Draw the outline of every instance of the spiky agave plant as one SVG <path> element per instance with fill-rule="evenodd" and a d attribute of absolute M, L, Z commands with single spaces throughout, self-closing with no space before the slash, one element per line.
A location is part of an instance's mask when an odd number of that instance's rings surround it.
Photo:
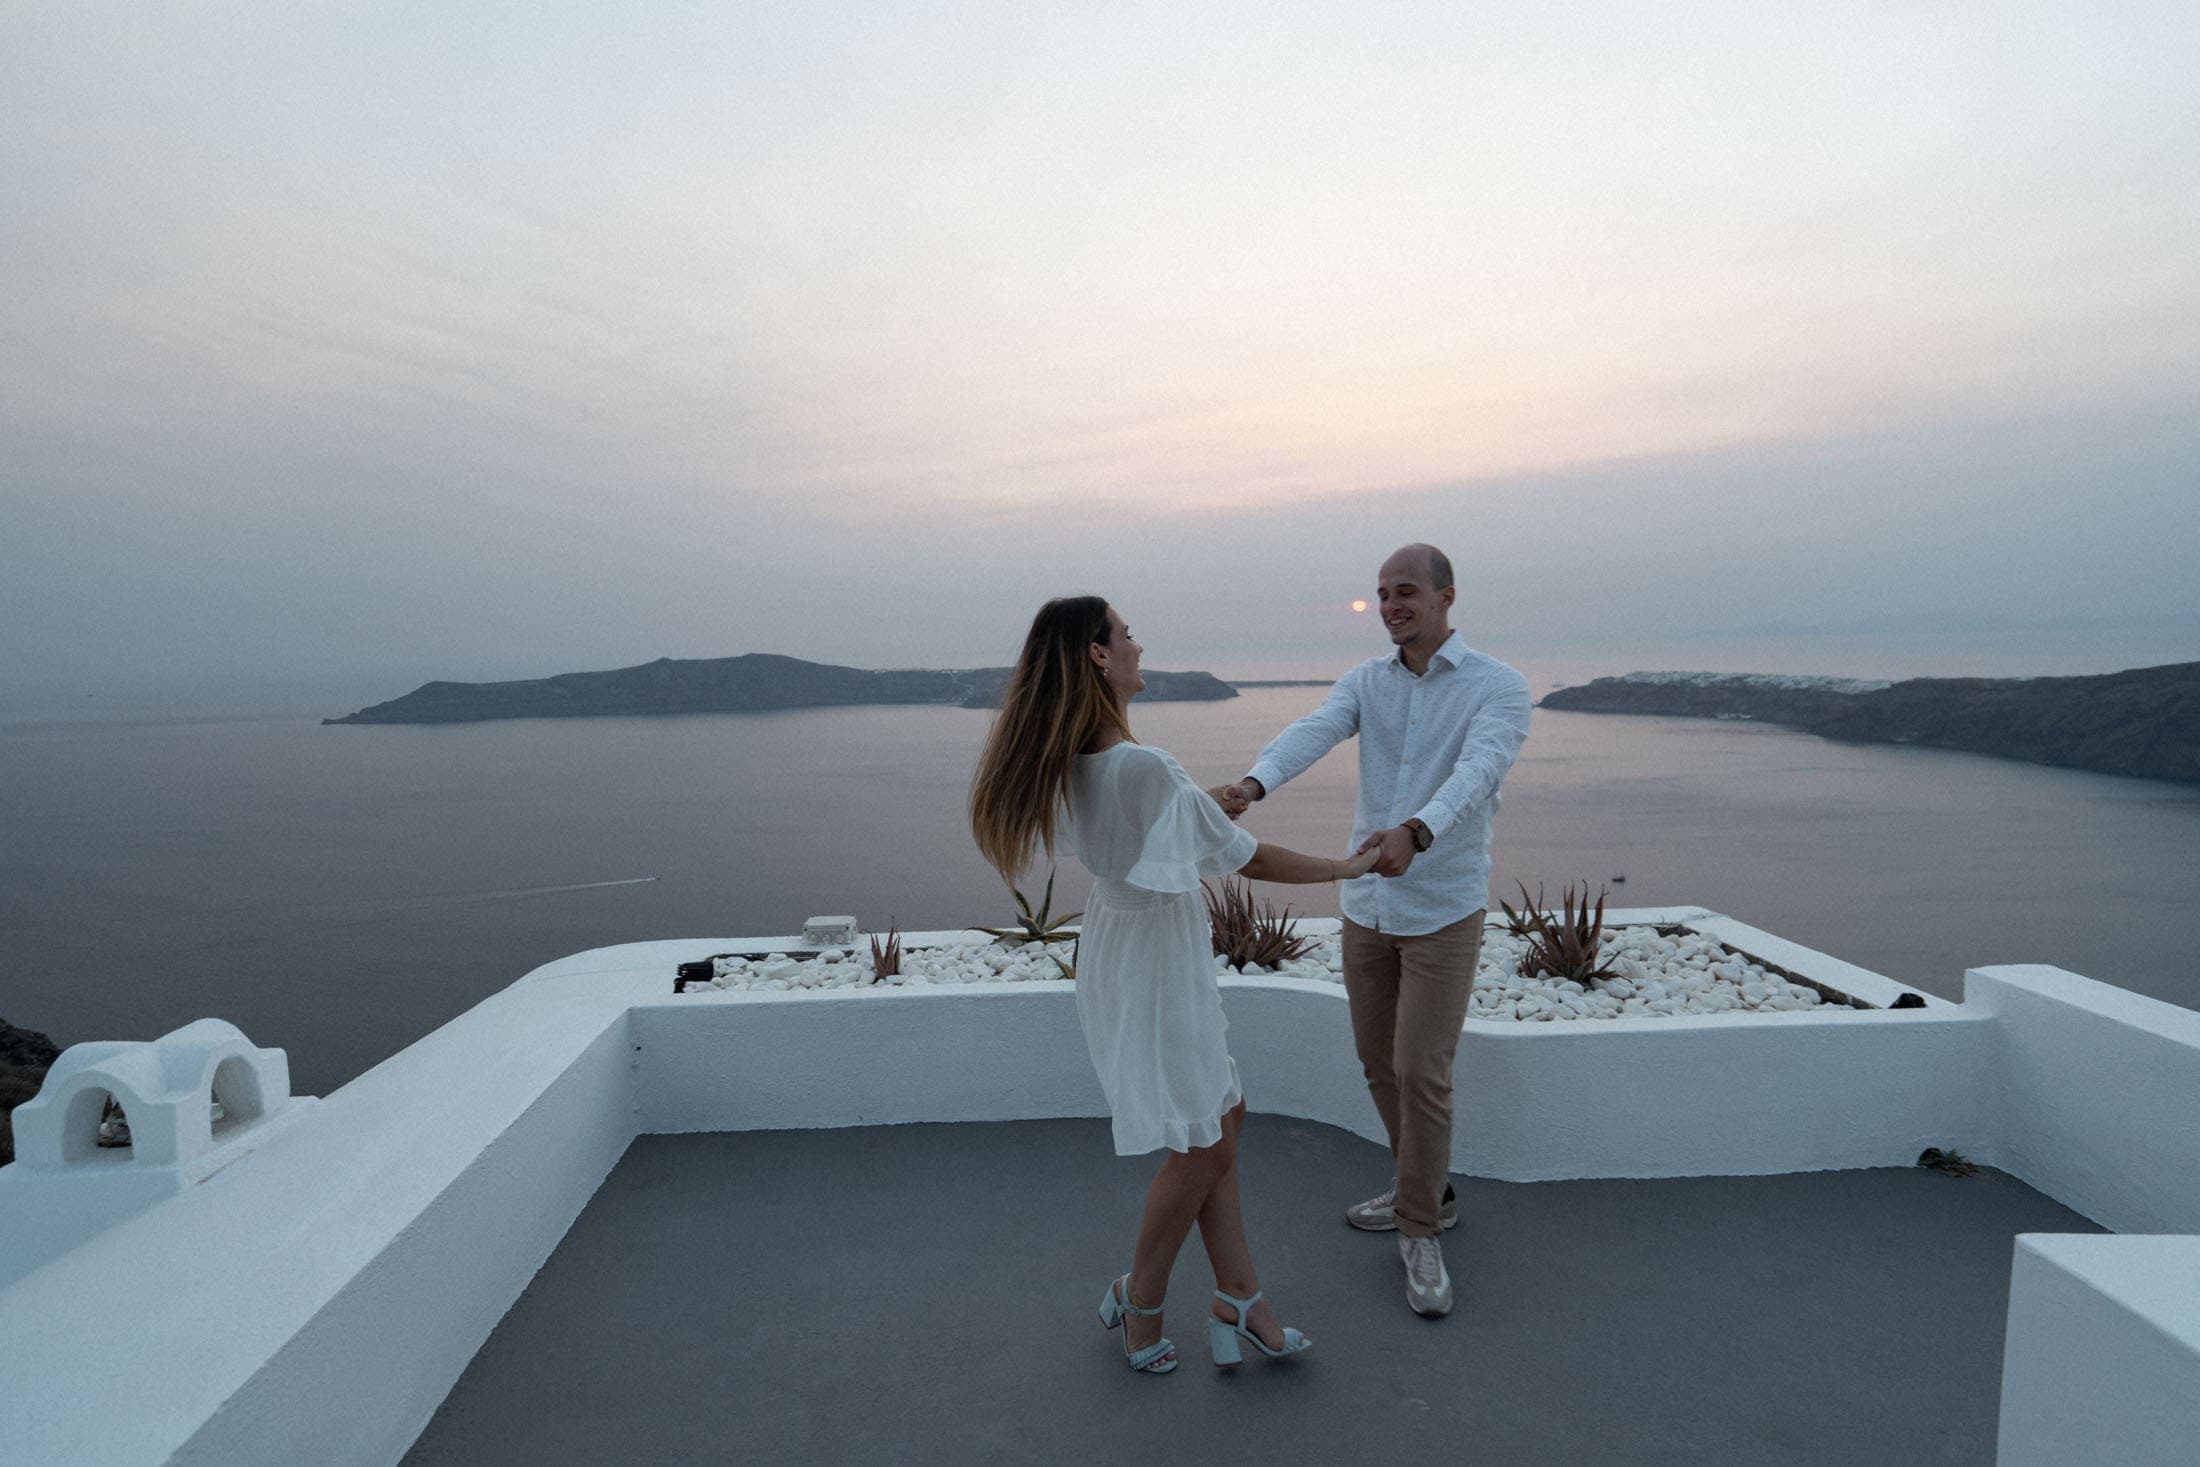
<path fill-rule="evenodd" d="M 1018 926 L 1010 928 L 977 928 L 1009 946 L 1019 946 L 1028 942 L 1050 943 L 1065 940 L 1071 935 L 1066 929 L 1083 915 L 1079 912 L 1051 917 L 1051 901 L 1056 871 L 1050 866 L 1049 877 L 1037 911 L 1019 889 L 1013 889 L 1019 912 Z"/>
<path fill-rule="evenodd" d="M 1311 946 L 1311 940 L 1294 932 L 1295 921 L 1287 905 L 1279 914 L 1272 903 L 1255 903 L 1251 881 L 1224 878 L 1219 891 L 1201 882 L 1211 926 L 1214 952 L 1241 973 L 1250 964 L 1272 969 L 1305 954 Z"/>
<path fill-rule="evenodd" d="M 1500 900 L 1500 905 L 1509 935 L 1515 938 L 1529 938 L 1536 929 L 1528 914 L 1539 911 L 1544 901 L 1543 888 L 1539 885 L 1536 897 L 1531 901 L 1527 896 L 1524 883 L 1520 883 L 1525 912 L 1515 909 L 1507 902 Z"/>
<path fill-rule="evenodd" d="M 1519 964 L 1523 976 L 1548 975 L 1586 985 L 1596 980 L 1617 976 L 1613 969 L 1600 961 L 1600 944 L 1607 891 L 1600 891 L 1592 912 L 1584 880 L 1577 909 L 1574 884 L 1570 882 L 1562 889 L 1562 912 L 1556 917 L 1527 896 L 1524 882 L 1521 886 L 1524 908 L 1522 915 L 1530 930 L 1527 947 Z"/>
<path fill-rule="evenodd" d="M 880 938 L 874 933 L 870 939 L 874 981 L 881 981 L 901 973 L 901 936 L 897 920 L 890 924 L 890 931 L 882 945 Z"/>

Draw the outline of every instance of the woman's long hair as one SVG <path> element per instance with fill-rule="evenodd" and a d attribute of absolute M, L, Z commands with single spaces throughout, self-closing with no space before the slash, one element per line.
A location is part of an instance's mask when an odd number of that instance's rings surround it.
<path fill-rule="evenodd" d="M 1081 596 L 1051 600 L 1037 612 L 1009 681 L 974 777 L 970 799 L 971 828 L 981 854 L 1012 884 L 1037 847 L 1052 855 L 1057 817 L 1066 801 L 1075 760 L 1109 727 L 1130 738 L 1127 722 L 1089 648 L 1109 641 L 1108 603 L 1101 597 Z"/>

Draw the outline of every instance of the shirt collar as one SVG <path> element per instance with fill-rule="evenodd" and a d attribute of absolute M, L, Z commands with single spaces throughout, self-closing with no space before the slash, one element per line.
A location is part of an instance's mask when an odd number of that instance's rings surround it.
<path fill-rule="evenodd" d="M 1445 642 L 1430 656 L 1431 667 L 1440 661 L 1448 668 L 1456 668 L 1463 662 L 1467 649 L 1461 632 L 1453 628 Z M 1410 674 L 1410 670 L 1404 667 L 1401 650 L 1395 645 L 1389 655 L 1389 662 Z"/>

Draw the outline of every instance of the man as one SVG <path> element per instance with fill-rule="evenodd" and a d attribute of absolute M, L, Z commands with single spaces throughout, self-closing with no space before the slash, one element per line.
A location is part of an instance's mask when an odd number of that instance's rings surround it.
<path fill-rule="evenodd" d="M 1432 546 L 1417 543 L 1396 551 L 1379 569 L 1378 606 L 1394 652 L 1361 664 L 1342 677 L 1319 709 L 1280 732 L 1224 801 L 1263 799 L 1346 739 L 1358 735 L 1359 786 L 1354 835 L 1358 850 L 1381 848 L 1375 873 L 1347 883 L 1342 891 L 1344 975 L 1356 1048 L 1393 1151 L 1395 1172 L 1390 1190 L 1346 1210 L 1347 1222 L 1366 1231 L 1397 1230 L 1410 1307 L 1426 1317 L 1448 1314 L 1454 1297 L 1438 1234 L 1456 1223 L 1456 1200 L 1448 1184 L 1453 1062 L 1478 960 L 1486 913 L 1492 816 L 1499 803 L 1498 787 L 1526 737 L 1532 700 L 1518 671 L 1469 647 L 1448 625 L 1456 594 L 1450 561 Z"/>

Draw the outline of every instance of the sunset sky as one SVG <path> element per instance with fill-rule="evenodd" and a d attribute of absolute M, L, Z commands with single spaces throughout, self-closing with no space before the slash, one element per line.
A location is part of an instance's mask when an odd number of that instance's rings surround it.
<path fill-rule="evenodd" d="M 1123 606 L 1157 665 L 1250 674 L 1333 669 L 1377 643 L 1349 604 L 1400 540 L 1434 539 L 1460 564 L 1462 627 L 1498 655 L 1705 648 L 1741 631 L 1867 623 L 1842 652 L 1869 675 L 1873 637 L 1952 636 L 1983 648 L 2074 637 L 2109 662 L 2200 655 L 2200 6 L 2168 4 L 1122 5 L 0 3 L 0 672 L 19 686 L 103 687 L 266 676 L 356 677 L 366 702 L 432 677 L 495 677 L 764 649 L 872 666 L 1003 662 L 1043 596 L 1095 589 Z"/>

